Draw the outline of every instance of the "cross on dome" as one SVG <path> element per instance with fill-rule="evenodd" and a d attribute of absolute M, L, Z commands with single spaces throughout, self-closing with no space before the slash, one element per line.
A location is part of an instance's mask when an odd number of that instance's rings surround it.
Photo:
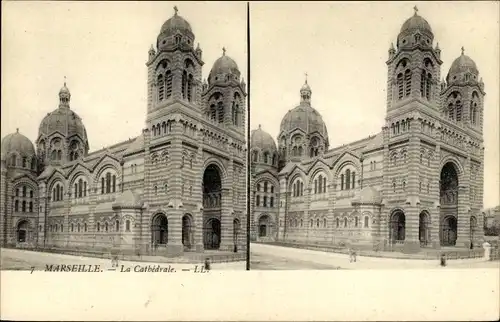
<path fill-rule="evenodd" d="M 306 71 L 305 76 L 305 82 L 307 85 L 307 80 L 308 74 Z"/>
<path fill-rule="evenodd" d="M 224 46 L 222 49 L 223 53 L 223 57 L 224 55 L 225 57 L 226 49 Z"/>
<path fill-rule="evenodd" d="M 177 6 L 173 6 L 175 7 L 173 8 L 175 12 L 176 17 L 177 16 L 178 10 Z"/>
<path fill-rule="evenodd" d="M 464 55 L 464 48 L 462 45 L 461 50 L 461 54 Z"/>
<path fill-rule="evenodd" d="M 414 9 L 414 15 L 417 15 L 418 11 L 418 9 L 416 5 L 415 5 L 413 9 Z"/>
<path fill-rule="evenodd" d="M 66 88 L 66 76 L 64 76 L 64 85 Z"/>

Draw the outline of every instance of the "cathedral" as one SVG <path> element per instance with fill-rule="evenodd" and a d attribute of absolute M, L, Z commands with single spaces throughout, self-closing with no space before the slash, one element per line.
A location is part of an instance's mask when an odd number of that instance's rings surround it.
<path fill-rule="evenodd" d="M 162 25 L 155 45 L 149 49 L 147 57 L 147 103 L 144 128 L 137 137 L 94 152 L 89 152 L 89 140 L 83 121 L 71 106 L 71 94 L 65 82 L 59 93 L 59 105 L 41 120 L 38 135 L 34 144 L 18 130 L 1 139 L 1 167 L 0 236 L 1 244 L 12 247 L 100 250 L 119 249 L 122 253 L 179 256 L 187 252 L 202 252 L 206 250 L 240 252 L 246 250 L 246 136 L 245 129 L 246 107 L 246 85 L 235 61 L 227 55 L 224 48 L 221 57 L 214 62 L 207 79 L 202 79 L 202 51 L 199 45 L 195 46 L 195 36 L 190 24 L 175 9 L 175 14 Z"/>
<path fill-rule="evenodd" d="M 484 171 L 483 116 L 484 86 L 475 62 L 463 52 L 453 61 L 445 79 L 441 78 L 441 50 L 435 40 L 430 24 L 415 9 L 415 13 L 402 24 L 395 49 L 392 44 L 388 50 L 387 69 L 387 95 L 385 123 L 380 132 L 339 147 L 331 147 L 326 126 L 320 113 L 312 104 L 312 89 L 306 81 L 300 90 L 300 103 L 286 113 L 281 122 L 277 142 L 259 126 L 251 132 L 250 154 L 251 158 L 251 223 L 252 239 L 260 241 L 277 241 L 300 244 L 335 245 L 415 253 L 427 248 L 438 249 L 444 247 L 473 248 L 483 239 L 483 175 Z"/>

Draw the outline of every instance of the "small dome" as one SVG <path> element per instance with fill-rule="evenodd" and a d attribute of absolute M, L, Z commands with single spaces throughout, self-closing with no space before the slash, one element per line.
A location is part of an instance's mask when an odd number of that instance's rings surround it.
<path fill-rule="evenodd" d="M 225 54 L 225 49 L 223 49 L 223 55 L 215 61 L 211 70 L 209 74 L 209 82 L 214 76 L 220 75 L 223 77 L 226 75 L 236 75 L 239 80 L 240 73 L 239 69 L 235 61 L 231 58 Z"/>
<path fill-rule="evenodd" d="M 67 94 L 70 95 L 70 92 L 67 86 L 66 87 L 66 83 L 64 83 L 63 87 L 60 89 L 59 94 L 59 95 L 63 94 Z"/>
<path fill-rule="evenodd" d="M 308 134 L 315 132 L 319 132 L 324 138 L 328 138 L 327 129 L 321 115 L 315 109 L 310 106 L 305 104 L 301 104 L 288 112 L 282 120 L 280 128 L 280 132 L 286 131 L 287 132 L 291 131 L 297 128 L 301 129 Z"/>
<path fill-rule="evenodd" d="M 190 37 L 190 38 L 194 39 L 194 35 L 191 26 L 184 18 L 177 14 L 178 9 L 174 6 L 175 14 L 162 25 L 160 32 L 160 34 L 173 35 L 180 33 Z"/>
<path fill-rule="evenodd" d="M 476 64 L 469 56 L 465 55 L 462 49 L 462 54 L 457 58 L 452 63 L 448 73 L 447 80 L 449 83 L 455 79 L 452 77 L 461 75 L 463 73 L 470 73 L 478 77 L 479 72 Z"/>
<path fill-rule="evenodd" d="M 251 135 L 251 149 L 255 147 L 260 149 L 262 151 L 270 151 L 268 152 L 273 153 L 277 152 L 277 149 L 276 144 L 274 140 L 270 134 L 262 130 L 260 124 L 258 129 L 252 130 Z"/>
<path fill-rule="evenodd" d="M 381 203 L 382 200 L 380 190 L 379 192 L 376 188 L 369 186 L 367 186 L 362 189 L 357 195 L 354 201 L 355 202 L 363 204 L 376 204 Z"/>
<path fill-rule="evenodd" d="M 33 143 L 25 136 L 21 134 L 17 130 L 17 132 L 9 134 L 2 139 L 1 144 L 1 159 L 4 160 L 10 153 L 14 152 L 18 153 L 22 157 L 31 157 L 35 156 L 35 149 Z"/>

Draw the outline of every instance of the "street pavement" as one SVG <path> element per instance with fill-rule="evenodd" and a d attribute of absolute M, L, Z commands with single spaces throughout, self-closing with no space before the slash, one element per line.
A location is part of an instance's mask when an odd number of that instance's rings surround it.
<path fill-rule="evenodd" d="M 46 265 L 98 265 L 105 270 L 112 268 L 111 259 L 67 255 L 63 254 L 47 253 L 30 251 L 18 249 L 6 249 L 2 248 L 0 251 L 0 266 L 1 270 L 33 270 L 45 270 Z M 193 270 L 196 264 L 182 263 L 169 264 L 164 262 L 156 262 L 119 261 L 119 265 L 123 265 L 127 267 L 133 267 L 140 264 L 142 267 L 159 265 L 162 267 L 174 267 L 178 271 L 185 269 Z M 211 270 L 245 270 L 246 266 L 246 261 L 237 261 L 239 262 L 217 263 L 211 263 Z M 201 262 L 198 266 L 202 265 Z"/>
<path fill-rule="evenodd" d="M 251 243 L 251 270 L 290 269 L 292 270 L 297 269 L 411 269 L 434 268 L 440 268 L 440 264 L 438 260 L 407 259 L 401 259 L 374 257 L 357 256 L 357 261 L 350 263 L 348 254 L 331 253 L 327 252 L 262 244 L 255 244 Z M 500 269 L 500 261 L 486 261 L 482 259 L 460 259 L 447 261 L 447 268 L 495 268 Z"/>

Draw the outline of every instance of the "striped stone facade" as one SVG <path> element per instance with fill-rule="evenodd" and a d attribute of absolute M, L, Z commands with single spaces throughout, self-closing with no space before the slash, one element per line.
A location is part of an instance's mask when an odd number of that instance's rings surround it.
<path fill-rule="evenodd" d="M 483 238 L 483 216 L 481 212 L 483 196 L 484 149 L 482 136 L 484 87 L 475 63 L 463 53 L 453 63 L 445 81 L 440 79 L 441 51 L 437 45 L 433 47 L 434 36 L 428 23 L 416 13 L 404 25 L 398 37 L 397 49 L 389 48 L 387 94 L 387 110 L 384 126 L 379 134 L 322 152 L 321 146 L 328 145 L 323 122 L 316 111 L 304 103 L 304 88 L 310 100 L 312 91 L 307 83 L 301 88 L 301 105 L 287 113 L 282 122 L 276 152 L 279 157 L 279 163 L 269 165 L 273 170 L 260 169 L 263 147 L 272 144 L 252 141 L 251 152 L 259 157 L 252 159 L 253 168 L 257 169 L 252 187 L 254 194 L 258 194 L 255 183 L 265 179 L 278 184 L 276 209 L 268 210 L 273 213 L 277 212 L 274 229 L 270 235 L 274 238 L 290 242 L 328 244 L 349 244 L 412 253 L 424 248 L 459 247 L 479 247 Z M 262 212 L 254 197 L 252 213 L 255 230 L 259 229 L 258 215 Z"/>
<path fill-rule="evenodd" d="M 243 252 L 246 247 L 246 144 L 245 140 L 246 86 L 234 61 L 225 54 L 214 63 L 208 81 L 202 81 L 202 52 L 199 46 L 194 48 L 194 36 L 189 23 L 176 13 L 162 26 L 156 46 L 149 50 L 147 65 L 148 70 L 146 127 L 139 136 L 95 152 L 66 156 L 75 137 L 82 144 L 86 143 L 86 133 L 82 122 L 78 133 L 54 131 L 50 120 L 43 125 L 44 132 L 37 141 L 39 169 L 26 168 L 19 163 L 10 164 L 11 155 L 19 152 L 15 150 L 2 151 L 1 186 L 1 242 L 5 244 L 21 247 L 47 247 L 113 250 L 127 253 L 177 255 L 187 251 L 221 250 Z M 68 110 L 70 93 L 65 84 L 60 93 L 60 100 Z M 62 146 L 62 157 L 48 158 L 44 151 Z M 212 118 L 211 105 L 217 96 L 216 119 Z M 21 205 L 25 200 L 30 208 Z"/>

